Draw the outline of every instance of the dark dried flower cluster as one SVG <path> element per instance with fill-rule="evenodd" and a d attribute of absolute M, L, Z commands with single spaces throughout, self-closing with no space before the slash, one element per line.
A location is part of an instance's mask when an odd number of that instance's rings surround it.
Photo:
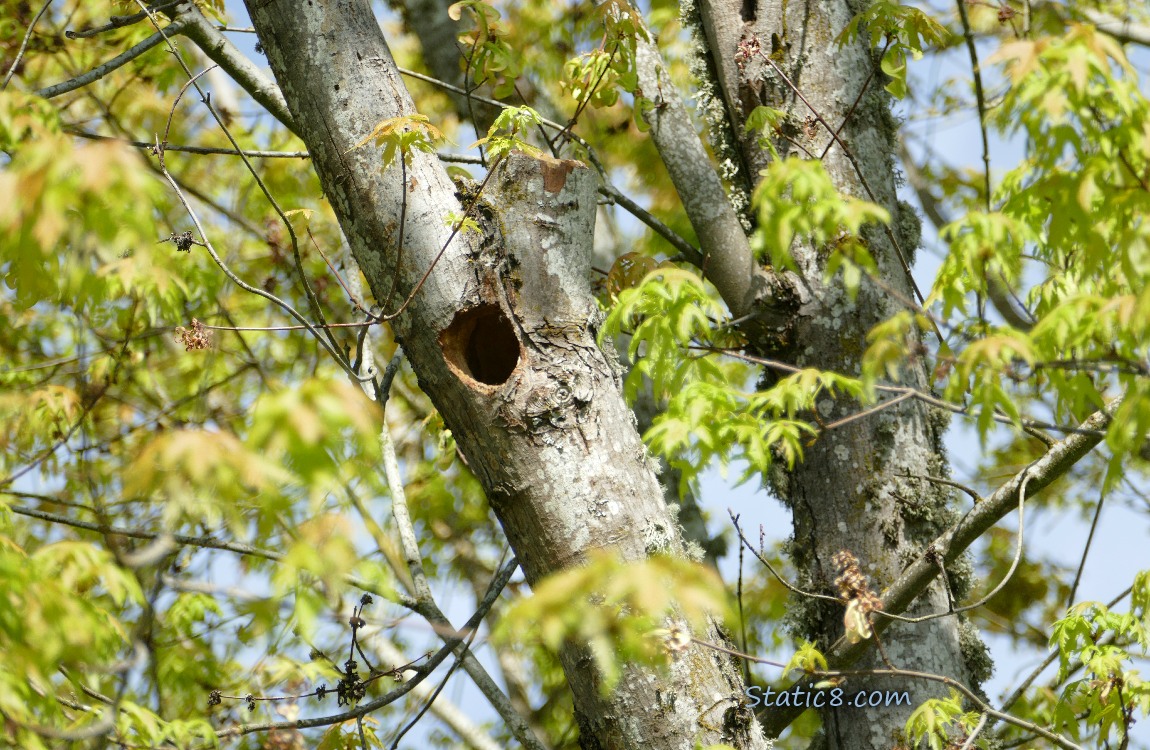
<path fill-rule="evenodd" d="M 840 573 L 834 581 L 841 597 L 847 601 L 858 600 L 860 609 L 864 614 L 881 608 L 881 600 L 871 589 L 866 577 L 860 569 L 858 559 L 849 550 L 841 550 L 831 559 Z"/>
<path fill-rule="evenodd" d="M 185 345 L 186 351 L 210 349 L 212 332 L 204 327 L 205 326 L 193 317 L 190 328 L 178 327 L 175 330 L 175 340 Z"/>

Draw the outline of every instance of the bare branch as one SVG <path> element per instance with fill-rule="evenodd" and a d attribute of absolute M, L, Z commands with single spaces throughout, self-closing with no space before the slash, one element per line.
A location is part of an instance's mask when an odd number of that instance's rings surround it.
<path fill-rule="evenodd" d="M 701 244 L 703 259 L 700 267 L 716 287 L 737 318 L 756 309 L 756 295 L 770 286 L 763 283 L 763 273 L 754 258 L 745 232 L 677 90 L 669 77 L 660 53 L 652 42 L 637 38 L 636 65 L 642 96 L 650 103 L 643 116 L 650 126 L 650 134 Z"/>
<path fill-rule="evenodd" d="M 0 91 L 5 90 L 9 84 L 24 55 L 31 37 L 36 26 L 51 4 L 53 0 L 46 0 L 41 8 L 29 25 L 14 59 L 6 74 L 2 84 L 0 84 Z"/>
<path fill-rule="evenodd" d="M 260 68 L 239 51 L 234 44 L 206 19 L 195 4 L 189 4 L 188 8 L 179 12 L 178 19 L 186 22 L 183 33 L 203 51 L 205 55 L 227 72 L 253 99 L 263 106 L 278 120 L 290 130 L 295 131 L 294 120 L 278 87 L 261 72 Z"/>
<path fill-rule="evenodd" d="M 150 12 L 162 11 L 177 5 L 186 0 L 170 0 L 153 6 L 147 10 L 124 16 L 111 16 L 106 24 L 79 31 L 67 30 L 64 35 L 69 39 L 88 38 L 116 29 L 135 24 L 148 18 Z"/>
<path fill-rule="evenodd" d="M 1131 43 L 1150 47 L 1150 24 L 1138 23 L 1128 20 L 1124 20 L 1079 4 L 1078 9 L 1087 19 L 1101 30 L 1123 43 Z"/>
<path fill-rule="evenodd" d="M 134 539 L 156 540 L 167 536 L 173 543 L 207 549 L 217 549 L 232 552 L 240 555 L 260 558 L 278 562 L 284 558 L 283 553 L 263 549 L 247 544 L 222 540 L 209 536 L 195 537 L 187 535 L 145 531 L 133 528 L 113 526 L 109 524 L 88 522 L 70 518 L 61 515 L 10 504 L 9 509 L 16 514 L 48 522 L 108 535 L 116 535 Z M 402 594 L 387 592 L 365 580 L 349 575 L 344 578 L 348 585 L 363 590 L 413 610 L 415 600 Z"/>
<path fill-rule="evenodd" d="M 306 159 L 311 158 L 306 151 L 237 150 L 232 148 L 189 146 L 166 144 L 163 147 L 165 151 L 178 152 L 202 155 L 217 155 L 244 156 L 250 158 L 279 158 Z M 67 130 L 69 134 L 82 138 L 90 140 L 118 142 L 138 148 L 154 150 L 156 144 L 76 130 Z"/>
<path fill-rule="evenodd" d="M 180 18 L 173 21 L 164 28 L 126 51 L 82 75 L 36 91 L 36 95 L 49 99 L 81 88 L 109 74 L 158 45 L 165 42 L 166 38 L 183 33 L 191 21 L 186 18 Z"/>

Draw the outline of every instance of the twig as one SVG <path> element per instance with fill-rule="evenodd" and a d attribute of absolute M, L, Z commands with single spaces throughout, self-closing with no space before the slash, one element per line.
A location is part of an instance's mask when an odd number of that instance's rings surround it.
<path fill-rule="evenodd" d="M 1018 701 L 1029 686 L 1055 661 L 1059 659 L 1060 653 L 1059 649 L 1054 649 L 1011 693 L 1003 702 L 1002 711 L 1007 711 Z M 1113 608 L 1133 592 L 1133 585 L 1107 603 L 1107 608 Z M 1067 678 L 1084 665 L 1080 662 L 1075 666 L 1068 669 Z M 1098 645 L 1105 643 L 1108 638 L 1104 638 L 1099 641 Z"/>
<path fill-rule="evenodd" d="M 907 386 L 899 386 L 888 384 L 875 384 L 875 391 L 897 394 L 910 393 L 919 401 L 955 414 L 966 416 L 970 414 L 970 408 L 951 403 L 929 393 Z M 722 353 L 735 358 L 775 370 L 792 374 L 801 372 L 803 368 L 784 362 L 743 353 L 735 349 L 709 346 L 691 346 L 692 349 Z M 1104 437 L 1105 433 L 1095 429 L 1058 425 L 1030 419 L 1020 419 L 1018 423 L 1025 427 L 1029 427 L 1055 430 L 1065 433 Z M 1010 417 L 996 412 L 992 417 L 995 422 L 1011 425 L 1016 424 Z"/>
<path fill-rule="evenodd" d="M 227 125 L 210 102 L 210 96 L 206 94 L 196 81 L 203 73 L 194 75 L 180 56 L 171 40 L 167 38 L 166 29 L 161 29 L 155 15 L 139 0 L 135 2 L 147 13 L 159 34 L 164 35 L 169 49 L 190 80 L 180 92 L 181 97 L 189 84 L 195 88 L 206 108 L 240 157 L 262 193 L 284 225 L 291 242 L 296 271 L 303 287 L 314 317 L 322 324 L 326 322 L 321 308 L 304 271 L 297 235 L 286 215 L 248 158 L 242 154 L 242 150 Z M 345 371 L 350 371 L 350 365 L 340 354 L 335 338 L 328 330 L 322 329 L 327 335 L 327 341 L 314 329 L 309 331 Z M 176 20 L 200 25 L 196 28 L 210 27 L 194 5 Z M 158 148 L 160 165 L 166 178 L 176 188 L 174 181 L 166 169 L 162 148 Z M 187 202 L 181 196 L 181 201 L 192 216 L 203 239 L 207 241 L 206 235 Z M 170 112 L 163 142 L 167 142 L 167 136 L 179 97 Z M 261 293 L 264 297 L 272 300 L 279 299 L 268 293 Z M 209 250 L 218 264 L 222 263 L 213 250 Z M 205 49 L 205 53 L 212 57 L 212 50 Z M 269 107 L 276 103 L 260 102 Z M 299 316 L 300 322 L 306 324 L 306 320 Z M 285 125 L 291 128 L 290 122 L 285 120 Z M 239 278 L 232 274 L 233 282 Z M 247 291 L 253 291 L 253 287 L 248 286 Z M 225 45 L 231 44 L 223 39 Z M 276 88 L 276 95 L 281 96 Z"/>
<path fill-rule="evenodd" d="M 462 629 L 444 637 L 445 643 L 425 664 L 414 669 L 416 675 L 384 695 L 339 714 L 290 721 L 255 724 L 244 724 L 217 731 L 217 737 L 222 738 L 280 729 L 300 729 L 333 725 L 363 716 L 393 702 L 413 689 L 433 672 L 455 649 L 463 645 L 467 635 L 478 628 L 518 566 L 518 561 L 512 558 L 492 581 L 488 591 L 475 612 Z M 541 744 L 527 746 L 532 750 L 544 750 Z"/>
<path fill-rule="evenodd" d="M 271 301 L 298 321 L 351 377 L 355 378 L 359 377 L 344 360 L 338 350 L 320 334 L 318 330 L 291 305 L 274 294 L 248 284 L 238 277 L 222 259 L 205 232 L 197 214 L 191 206 L 183 192 L 168 170 L 163 157 L 163 147 L 158 145 L 157 150 L 160 157 L 159 164 L 161 173 L 167 180 L 192 220 L 203 241 L 203 245 L 213 260 L 231 281 L 246 291 Z M 188 86 L 194 84 L 195 75 L 180 92 L 180 97 Z M 207 70 L 198 74 L 203 75 Z"/>
<path fill-rule="evenodd" d="M 645 224 L 657 234 L 666 240 L 687 259 L 696 265 L 702 263 L 702 254 L 700 250 L 692 245 L 664 223 L 616 188 L 609 182 L 605 181 L 598 189 L 599 193 L 622 207 Z"/>
<path fill-rule="evenodd" d="M 130 15 L 122 16 L 111 16 L 108 23 L 92 28 L 79 31 L 65 30 L 65 36 L 69 39 L 88 38 L 105 32 L 137 23 L 148 18 L 148 12 L 142 11 Z M 150 11 L 162 11 L 177 5 L 185 0 L 168 0 L 170 1 L 151 6 Z"/>
<path fill-rule="evenodd" d="M 868 416 L 896 405 L 915 396 L 915 393 L 907 392 L 886 401 L 880 402 L 857 413 L 847 416 L 835 421 L 822 426 L 824 431 L 828 431 Z"/>
<path fill-rule="evenodd" d="M 838 128 L 834 131 L 832 139 L 827 145 L 819 157 L 819 161 L 825 158 L 838 139 L 838 137 L 846 126 L 864 96 L 875 76 L 878 66 L 871 65 L 869 75 L 862 85 L 858 94 L 842 120 Z M 886 53 L 894 41 L 892 37 L 888 36 L 885 44 L 878 57 L 880 62 L 884 58 Z"/>
<path fill-rule="evenodd" d="M 74 435 L 117 377 L 127 353 L 128 346 L 132 338 L 130 330 L 125 330 L 124 340 L 120 348 L 120 352 L 111 371 L 107 376 L 103 385 L 87 400 L 78 416 L 66 431 L 54 442 L 45 448 L 33 459 L 29 463 L 0 480 L 0 488 L 4 488 L 30 472 L 58 450 L 62 446 Z"/>
<path fill-rule="evenodd" d="M 13 61 L 6 74 L 2 84 L 0 87 L 0 91 L 4 91 L 9 84 L 24 55 L 35 27 L 48 9 L 53 0 L 46 0 L 29 25 L 23 38 L 21 44 Z"/>
<path fill-rule="evenodd" d="M 1073 583 L 1067 599 L 1067 608 L 1073 604 L 1086 562 L 1087 557 L 1091 547 L 1093 538 L 1095 534 L 1106 495 L 1104 491 L 1099 498 L 1092 521 L 1088 536 L 1083 549 Z"/>
<path fill-rule="evenodd" d="M 153 532 L 101 523 L 87 522 L 69 518 L 65 516 L 11 504 L 8 509 L 17 514 L 47 522 L 107 535 L 113 535 L 136 539 L 155 540 L 166 536 L 177 544 L 207 549 L 217 549 L 245 556 L 255 557 L 277 562 L 285 558 L 283 553 L 267 550 L 243 543 L 223 541 L 209 536 L 196 537 L 165 532 Z M 364 579 L 348 575 L 343 579 L 351 586 L 395 602 L 412 610 L 416 601 L 398 592 L 384 591 Z"/>
<path fill-rule="evenodd" d="M 173 21 L 161 30 L 126 51 L 91 70 L 74 78 L 37 90 L 36 95 L 48 99 L 79 89 L 109 74 L 158 45 L 167 41 L 168 36 L 182 33 L 190 23 L 186 18 L 180 18 Z"/>
<path fill-rule="evenodd" d="M 972 488 L 949 479 L 925 475 L 912 475 L 916 478 L 922 479 L 930 482 L 953 487 L 965 493 L 970 496 L 975 504 L 981 502 L 983 498 Z"/>
<path fill-rule="evenodd" d="M 982 147 L 982 159 L 984 163 L 984 208 L 988 214 L 991 210 L 990 152 L 986 122 L 986 103 L 981 74 L 981 69 L 975 44 L 966 8 L 966 0 L 956 0 L 963 29 L 965 42 L 971 62 L 975 94 L 978 112 Z"/>
<path fill-rule="evenodd" d="M 732 510 L 728 509 L 736 532 L 743 545 L 753 553 L 756 557 L 781 584 L 790 591 L 795 594 L 809 598 L 843 604 L 842 600 L 837 597 L 819 593 L 806 591 L 798 587 L 787 580 L 777 571 L 763 553 L 755 549 L 746 538 L 739 524 L 739 518 Z M 764 531 L 760 525 L 760 550 L 763 544 Z"/>
<path fill-rule="evenodd" d="M 203 155 L 218 155 L 245 156 L 251 158 L 276 158 L 309 159 L 311 155 L 305 151 L 238 150 L 231 148 L 188 146 L 169 144 L 164 144 L 164 151 L 180 152 Z M 70 134 L 84 139 L 115 142 L 121 143 L 143 149 L 154 150 L 156 144 L 76 130 L 65 130 Z"/>

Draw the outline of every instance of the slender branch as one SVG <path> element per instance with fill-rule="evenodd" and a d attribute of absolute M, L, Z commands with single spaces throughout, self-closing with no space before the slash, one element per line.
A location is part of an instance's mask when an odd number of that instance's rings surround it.
<path fill-rule="evenodd" d="M 598 188 L 598 192 L 622 207 L 645 224 L 657 234 L 666 240 L 689 261 L 696 265 L 702 264 L 702 253 L 673 230 L 656 217 L 616 188 L 610 182 L 606 182 Z"/>
<path fill-rule="evenodd" d="M 500 746 L 479 726 L 468 717 L 467 713 L 456 704 L 440 695 L 431 705 L 431 711 L 467 746 L 476 750 L 500 750 Z M 378 632 L 371 640 L 371 647 L 385 662 L 402 663 L 408 660 L 391 640 Z M 422 684 L 413 690 L 414 694 L 425 700 L 431 695 L 431 690 Z"/>
<path fill-rule="evenodd" d="M 807 107 L 818 122 L 830 133 L 833 142 L 840 146 L 854 169 L 865 192 L 871 202 L 878 203 L 878 199 L 871 188 L 857 159 L 851 150 L 839 135 L 839 131 L 833 128 L 773 59 L 760 49 L 758 54 L 775 72 Z M 887 224 L 883 224 L 884 231 L 899 259 L 908 282 L 921 306 L 924 302 L 924 297 L 914 278 L 905 255 L 892 228 Z M 933 329 L 941 342 L 942 336 L 932 319 Z"/>
<path fill-rule="evenodd" d="M 984 163 L 984 209 L 988 214 L 991 210 L 990 150 L 986 122 L 986 103 L 981 74 L 981 68 L 966 8 L 966 0 L 956 0 L 963 29 L 965 42 L 971 63 L 982 147 L 982 159 Z"/>
<path fill-rule="evenodd" d="M 304 271 L 298 245 L 298 239 L 293 227 L 252 164 L 244 155 L 230 130 L 210 102 L 210 98 L 197 83 L 197 79 L 208 71 L 193 75 L 166 34 L 168 28 L 181 21 L 187 22 L 191 16 L 182 16 L 164 29 L 160 29 L 158 20 L 143 4 L 141 0 L 136 0 L 137 4 L 150 14 L 152 22 L 189 78 L 188 82 L 183 86 L 170 111 L 163 141 L 157 141 L 156 149 L 158 154 L 160 171 L 175 191 L 178 198 L 191 218 L 204 242 L 205 247 L 216 263 L 232 281 L 245 290 L 271 301 L 300 321 L 345 372 L 354 378 L 358 377 L 339 351 L 334 338 L 328 329 L 313 327 L 295 308 L 269 292 L 246 284 L 226 266 L 210 242 L 197 216 L 166 166 L 163 148 L 178 103 L 189 86 L 194 87 L 205 105 L 234 149 L 239 152 L 246 168 L 284 225 L 291 240 L 296 270 L 300 278 L 313 313 L 322 326 L 326 324 L 324 316 Z M 319 333 L 320 329 L 327 333 L 326 339 Z"/>
<path fill-rule="evenodd" d="M 267 550 L 243 543 L 225 541 L 209 536 L 192 536 L 163 532 L 153 532 L 101 523 L 81 521 L 57 514 L 11 504 L 9 508 L 13 513 L 47 522 L 107 535 L 113 535 L 146 540 L 155 540 L 165 537 L 177 544 L 206 549 L 217 549 L 245 556 L 265 559 L 275 562 L 283 561 L 284 553 Z M 343 579 L 348 585 L 397 603 L 409 609 L 414 609 L 415 600 L 397 592 L 386 591 L 359 577 L 348 575 Z"/>
<path fill-rule="evenodd" d="M 915 399 L 934 407 L 942 409 L 958 415 L 966 416 L 970 414 L 970 408 L 951 403 L 927 392 L 907 386 L 900 386 L 879 383 L 874 386 L 876 391 L 895 394 L 911 394 Z M 745 354 L 735 349 L 705 346 L 693 346 L 689 348 L 725 354 L 734 358 L 760 365 L 778 371 L 792 374 L 801 372 L 803 368 L 776 360 Z M 1037 428 L 1055 430 L 1069 434 L 1091 435 L 1100 438 L 1106 434 L 1102 431 L 1081 426 L 1071 427 L 1022 418 L 1017 421 L 1023 428 Z M 994 421 L 1013 426 L 1016 421 L 1009 416 L 995 412 L 992 417 Z"/>
<path fill-rule="evenodd" d="M 218 731 L 217 736 L 222 738 L 280 729 L 300 729 L 327 726 L 357 719 L 395 701 L 412 690 L 432 673 L 454 650 L 463 645 L 468 635 L 478 628 L 518 566 L 518 561 L 512 558 L 492 581 L 487 594 L 462 629 L 444 637 L 446 643 L 423 665 L 414 669 L 418 674 L 384 695 L 342 713 L 293 721 L 252 724 L 242 724 Z M 536 745 L 537 750 L 544 750 L 543 745 Z"/>
<path fill-rule="evenodd" d="M 0 84 L 0 91 L 5 91 L 22 60 L 33 32 L 36 26 L 51 4 L 53 0 L 46 0 L 29 25 L 23 38 L 21 44 L 13 61 L 6 74 L 2 84 Z"/>
<path fill-rule="evenodd" d="M 120 350 L 119 356 L 115 357 L 114 364 L 104 383 L 94 395 L 90 397 L 84 405 L 79 415 L 68 429 L 52 444 L 44 449 L 29 463 L 0 480 L 0 488 L 6 487 L 30 472 L 53 454 L 62 446 L 66 444 L 80 427 L 117 377 L 127 354 L 128 347 L 132 339 L 129 321 Z"/>
<path fill-rule="evenodd" d="M 169 172 L 163 158 L 162 146 L 158 146 L 160 154 L 160 171 L 171 186 L 177 197 L 188 213 L 203 241 L 203 245 L 213 260 L 229 279 L 246 291 L 269 300 L 301 323 L 316 340 L 351 377 L 359 377 L 350 368 L 349 364 L 343 361 L 341 353 L 327 340 L 320 334 L 319 330 L 291 305 L 270 292 L 253 286 L 240 279 L 223 260 L 214 247 L 203 227 L 198 216 L 188 201 L 181 188 Z"/>
<path fill-rule="evenodd" d="M 1106 496 L 1103 491 L 1099 498 L 1092 521 L 1088 536 L 1084 546 L 1076 572 L 1067 600 L 1068 607 L 1073 604 L 1097 527 Z"/>
<path fill-rule="evenodd" d="M 750 550 L 764 567 L 774 576 L 777 581 L 794 594 L 813 599 L 833 602 L 837 604 L 845 604 L 842 600 L 837 597 L 804 590 L 791 583 L 778 572 L 762 552 L 764 532 L 760 526 L 760 547 L 757 551 L 746 538 L 739 523 L 739 518 L 732 511 L 728 510 L 737 534 L 743 546 Z"/>
<path fill-rule="evenodd" d="M 81 88 L 109 74 L 158 45 L 165 42 L 168 36 L 181 34 L 189 24 L 189 20 L 185 18 L 178 18 L 156 33 L 126 51 L 91 70 L 77 77 L 37 90 L 36 95 L 49 99 Z"/>
<path fill-rule="evenodd" d="M 188 21 L 183 33 L 202 50 L 204 54 L 224 70 L 257 102 L 266 108 L 271 114 L 291 131 L 295 131 L 294 119 L 278 86 L 264 75 L 259 67 L 240 52 L 236 46 L 208 21 L 194 3 L 190 3 L 188 9 L 180 11 L 179 18 Z"/>
<path fill-rule="evenodd" d="M 120 16 L 111 16 L 106 24 L 79 31 L 67 30 L 64 35 L 69 39 L 88 38 L 105 32 L 137 23 L 148 18 L 148 11 L 141 11 L 130 15 Z M 185 0 L 167 0 L 169 1 L 150 6 L 149 11 L 162 11 L 177 5 Z"/>
<path fill-rule="evenodd" d="M 961 491 L 970 496 L 975 504 L 982 502 L 983 499 L 981 495 L 971 487 L 949 479 L 927 475 L 917 475 L 917 478 L 925 480 L 934 483 L 952 487 Z"/>
<path fill-rule="evenodd" d="M 206 155 L 216 155 L 245 156 L 249 158 L 276 158 L 307 159 L 311 156 L 305 151 L 279 151 L 255 150 L 213 147 L 188 146 L 169 144 L 165 144 L 163 148 L 167 151 Z M 66 130 L 71 135 L 90 140 L 118 142 L 138 148 L 151 150 L 155 150 L 155 144 L 146 142 L 121 138 L 76 130 Z"/>

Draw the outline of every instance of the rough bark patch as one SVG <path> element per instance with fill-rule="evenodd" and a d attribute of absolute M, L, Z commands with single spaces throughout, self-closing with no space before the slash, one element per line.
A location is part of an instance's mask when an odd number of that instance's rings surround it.
<path fill-rule="evenodd" d="M 466 382 L 492 386 L 502 385 L 508 380 L 520 360 L 521 348 L 513 326 L 497 305 L 485 304 L 457 312 L 451 323 L 440 335 L 439 340 L 446 361 L 451 369 Z"/>

